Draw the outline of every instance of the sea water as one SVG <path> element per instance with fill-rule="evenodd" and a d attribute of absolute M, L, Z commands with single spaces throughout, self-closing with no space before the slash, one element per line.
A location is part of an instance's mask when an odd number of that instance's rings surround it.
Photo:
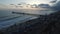
<path fill-rule="evenodd" d="M 20 14 L 14 14 L 11 12 L 15 11 L 13 12 L 19 12 L 32 14 L 44 15 L 47 14 L 47 15 L 53 13 L 55 11 L 45 10 L 30 10 L 22 9 L 24 10 L 20 9 L 19 10 L 15 9 L 11 10 L 10 9 L 8 10 L 0 10 L 0 29 L 3 28 L 9 27 L 10 26 L 14 24 L 16 24 L 30 20 L 38 18 L 38 16 L 25 15 L 23 14 L 24 15 Z"/>
<path fill-rule="evenodd" d="M 0 10 L 0 21 L 3 20 L 7 19 L 5 20 L 12 18 L 22 16 L 23 16 L 24 18 L 25 14 L 15 14 L 11 12 L 15 12 L 22 13 L 34 14 L 37 15 L 35 14 L 40 15 L 48 15 L 56 11 L 48 10 L 33 10 L 29 9 L 31 10 L 27 9 L 29 10 L 25 9 L 6 9 L 4 10 Z M 37 16 L 28 15 L 25 17 L 29 16 L 34 17 L 39 17 Z M 21 19 L 23 19 L 22 17 Z"/>

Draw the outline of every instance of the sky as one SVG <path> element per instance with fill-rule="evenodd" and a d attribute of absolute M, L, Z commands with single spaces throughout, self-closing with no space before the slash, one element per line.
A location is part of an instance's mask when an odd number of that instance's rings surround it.
<path fill-rule="evenodd" d="M 5 7 L 6 7 L 6 5 L 14 4 L 17 5 L 17 4 L 22 4 L 22 3 L 30 4 L 33 5 L 33 4 L 53 4 L 55 1 L 57 1 L 57 0 L 0 0 L 0 8 L 2 8 L 2 7 L 4 8 Z M 52 1 L 52 3 L 50 3 Z M 3 6 L 5 6 L 3 7 Z"/>
<path fill-rule="evenodd" d="M 49 0 L 0 0 L 0 3 L 3 4 L 16 4 L 24 2 L 25 3 L 32 4 L 36 4 L 45 3 L 49 3 L 51 1 Z"/>

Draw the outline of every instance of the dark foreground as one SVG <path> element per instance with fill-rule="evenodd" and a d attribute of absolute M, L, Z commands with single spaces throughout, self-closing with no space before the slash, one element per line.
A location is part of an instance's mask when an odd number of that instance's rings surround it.
<path fill-rule="evenodd" d="M 21 23 L 17 25 L 16 24 L 10 27 L 5 30 L 1 30 L 0 33 L 1 34 L 60 34 L 60 11 L 53 13 L 49 15 L 43 15 L 45 16 L 41 15 L 40 14 L 40 18 L 28 21 L 24 23 Z"/>

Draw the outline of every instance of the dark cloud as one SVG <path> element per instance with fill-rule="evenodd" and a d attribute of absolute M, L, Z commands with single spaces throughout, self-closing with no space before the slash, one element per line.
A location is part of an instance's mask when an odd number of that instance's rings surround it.
<path fill-rule="evenodd" d="M 59 1 L 53 6 L 51 7 L 55 10 L 60 10 L 60 1 Z"/>
<path fill-rule="evenodd" d="M 32 8 L 39 8 L 37 7 L 46 8 L 50 8 L 50 5 L 48 4 L 37 4 L 39 5 L 35 4 L 32 5 L 23 3 L 21 4 L 16 4 L 18 5 L 10 4 L 10 5 L 17 8 L 21 7 L 21 8 L 25 6 L 28 7 L 30 6 Z"/>
<path fill-rule="evenodd" d="M 49 4 L 39 4 L 38 7 L 47 8 L 51 7 L 50 6 Z"/>
<path fill-rule="evenodd" d="M 51 1 L 49 2 L 51 3 L 56 3 L 57 0 L 53 0 Z"/>

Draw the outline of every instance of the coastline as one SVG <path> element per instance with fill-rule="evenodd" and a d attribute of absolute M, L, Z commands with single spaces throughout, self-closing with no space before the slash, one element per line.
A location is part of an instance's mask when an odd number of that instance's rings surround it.
<path fill-rule="evenodd" d="M 7 34 L 12 33 L 18 34 L 16 33 L 25 34 L 38 34 L 36 33 L 41 34 L 47 34 L 53 32 L 54 33 L 59 33 L 59 30 L 60 30 L 58 24 L 59 26 L 60 21 L 59 17 L 60 18 L 59 14 L 60 16 L 60 11 L 53 13 L 49 15 L 41 16 L 39 18 L 27 21 L 18 25 L 16 25 L 16 24 L 8 28 L 4 31 L 1 32 L 7 33 L 7 32 L 9 33 Z M 56 23 L 57 23 L 57 24 L 56 25 Z M 56 30 L 56 28 L 57 28 L 57 29 Z M 53 29 L 53 30 L 52 31 L 52 29 Z M 57 32 L 57 31 L 58 31 L 58 32 Z"/>

